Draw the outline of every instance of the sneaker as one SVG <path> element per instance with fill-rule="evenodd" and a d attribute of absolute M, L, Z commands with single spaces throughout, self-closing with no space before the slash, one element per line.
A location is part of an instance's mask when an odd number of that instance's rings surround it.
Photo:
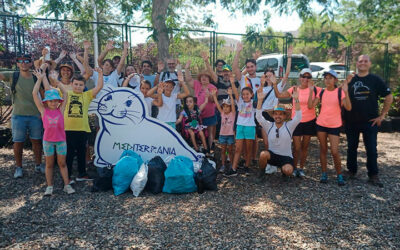
<path fill-rule="evenodd" d="M 246 176 L 250 175 L 252 171 L 249 167 L 245 166 L 243 170 L 243 171 Z"/>
<path fill-rule="evenodd" d="M 36 165 L 35 168 L 35 172 L 45 174 L 45 165 L 43 164 L 38 164 L 40 165 Z"/>
<path fill-rule="evenodd" d="M 299 169 L 295 168 L 292 174 L 293 177 L 298 177 L 298 170 Z"/>
<path fill-rule="evenodd" d="M 70 184 L 66 185 L 65 184 L 63 191 L 67 193 L 67 194 L 71 194 L 75 193 L 75 191 Z"/>
<path fill-rule="evenodd" d="M 87 175 L 83 175 L 85 176 L 78 177 L 77 176 L 76 181 L 90 181 L 94 180 Z"/>
<path fill-rule="evenodd" d="M 368 180 L 368 184 L 369 182 L 370 184 L 381 188 L 383 187 L 383 183 L 381 183 L 379 177 L 376 175 L 372 175 L 374 176 L 370 176 Z"/>
<path fill-rule="evenodd" d="M 227 171 L 227 172 L 223 174 L 224 176 L 229 177 L 237 176 L 237 171 L 236 171 L 231 168 Z"/>
<path fill-rule="evenodd" d="M 14 178 L 22 178 L 23 176 L 23 172 L 22 167 L 16 167 L 15 173 L 14 174 Z"/>
<path fill-rule="evenodd" d="M 252 166 L 258 167 L 258 161 L 255 159 L 253 159 L 251 165 L 252 163 Z"/>
<path fill-rule="evenodd" d="M 258 184 L 262 184 L 265 180 L 266 179 L 265 175 L 265 171 L 264 169 L 260 169 L 257 176 L 257 182 Z"/>
<path fill-rule="evenodd" d="M 306 176 L 303 169 L 297 169 L 297 177 L 305 177 Z"/>
<path fill-rule="evenodd" d="M 224 165 L 220 167 L 219 171 L 220 173 L 224 173 L 225 171 L 225 166 Z"/>
<path fill-rule="evenodd" d="M 320 180 L 320 183 L 327 183 L 328 182 L 328 178 L 327 173 L 322 173 Z"/>
<path fill-rule="evenodd" d="M 51 196 L 53 193 L 53 186 L 47 186 L 46 190 L 45 191 L 44 196 Z"/>
<path fill-rule="evenodd" d="M 265 171 L 266 174 L 272 174 L 277 172 L 277 167 L 269 164 L 267 164 Z"/>
<path fill-rule="evenodd" d="M 346 183 L 344 179 L 342 174 L 338 174 L 337 177 L 337 182 L 339 186 L 344 186 Z"/>
<path fill-rule="evenodd" d="M 75 180 L 71 179 L 69 181 L 69 185 L 72 185 L 76 183 Z"/>

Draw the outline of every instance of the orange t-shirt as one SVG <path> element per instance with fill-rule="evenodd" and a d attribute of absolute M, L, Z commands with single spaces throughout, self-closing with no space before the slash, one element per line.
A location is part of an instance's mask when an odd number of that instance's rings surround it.
<path fill-rule="evenodd" d="M 315 108 L 308 109 L 308 101 L 310 89 L 308 88 L 302 89 L 298 87 L 297 88 L 299 95 L 299 102 L 302 115 L 301 123 L 310 121 L 316 118 Z M 292 120 L 295 114 L 295 103 L 293 98 L 292 118 Z M 293 90 L 293 87 L 291 87 L 286 91 L 291 94 L 292 94 Z M 315 87 L 317 91 L 317 95 L 321 89 L 322 88 L 316 87 Z M 313 90 L 313 97 L 315 97 L 315 93 Z M 325 95 L 325 93 L 323 97 L 324 99 Z"/>
<path fill-rule="evenodd" d="M 335 90 L 329 91 L 325 89 L 322 97 L 321 110 L 316 122 L 320 126 L 331 128 L 338 128 L 342 126 L 341 109 L 339 105 L 338 94 L 338 88 L 333 89 Z M 345 94 L 343 90 L 342 91 L 341 97 L 342 101 L 345 97 Z M 319 99 L 321 90 L 318 90 L 317 96 Z"/>

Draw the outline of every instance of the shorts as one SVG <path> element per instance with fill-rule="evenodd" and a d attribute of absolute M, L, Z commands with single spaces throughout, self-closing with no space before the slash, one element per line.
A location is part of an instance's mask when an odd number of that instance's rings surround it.
<path fill-rule="evenodd" d="M 238 140 L 242 139 L 255 140 L 256 130 L 254 126 L 247 126 L 237 125 L 236 132 L 236 139 Z"/>
<path fill-rule="evenodd" d="M 272 151 L 268 150 L 268 153 L 269 151 L 271 157 L 268 161 L 268 164 L 279 167 L 280 168 L 285 165 L 288 164 L 294 166 L 293 162 L 293 158 L 288 156 L 284 156 L 277 154 L 273 153 Z"/>
<path fill-rule="evenodd" d="M 209 126 L 213 126 L 217 124 L 217 117 L 214 113 L 214 115 L 210 117 L 202 118 L 202 123 L 203 125 L 208 127 Z"/>
<path fill-rule="evenodd" d="M 219 143 L 223 145 L 228 144 L 226 145 L 230 145 L 234 144 L 235 141 L 234 136 L 235 135 L 220 135 L 219 138 Z"/>
<path fill-rule="evenodd" d="M 174 122 L 166 122 L 166 124 L 167 124 L 175 129 L 176 129 L 176 123 Z"/>
<path fill-rule="evenodd" d="M 302 136 L 306 135 L 315 136 L 316 134 L 316 119 L 314 119 L 312 120 L 307 122 L 303 122 L 299 123 L 293 133 L 293 136 Z"/>
<path fill-rule="evenodd" d="M 52 142 L 46 141 L 43 140 L 43 149 L 45 156 L 52 156 L 56 153 L 58 155 L 66 155 L 67 153 L 67 146 L 65 141 L 56 142 Z"/>
<path fill-rule="evenodd" d="M 324 127 L 317 124 L 316 127 L 317 132 L 326 132 L 328 134 L 333 135 L 340 136 L 340 128 L 342 127 L 332 128 Z"/>
<path fill-rule="evenodd" d="M 28 116 L 16 115 L 12 115 L 11 121 L 12 127 L 12 134 L 13 142 L 24 142 L 26 138 L 26 134 L 28 133 L 30 139 L 38 140 L 42 139 L 43 129 L 42 121 L 40 117 L 41 116 Z"/>

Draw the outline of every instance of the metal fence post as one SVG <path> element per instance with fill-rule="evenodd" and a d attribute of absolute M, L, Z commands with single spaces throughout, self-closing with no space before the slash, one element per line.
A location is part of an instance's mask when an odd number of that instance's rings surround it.
<path fill-rule="evenodd" d="M 384 78 L 387 83 L 389 83 L 389 59 L 388 50 L 389 44 L 387 43 L 385 44 L 384 61 Z"/>
<path fill-rule="evenodd" d="M 21 36 L 20 31 L 21 27 L 20 22 L 20 18 L 21 17 L 17 16 L 17 25 L 18 41 L 18 53 L 21 53 L 22 52 L 21 43 Z"/>

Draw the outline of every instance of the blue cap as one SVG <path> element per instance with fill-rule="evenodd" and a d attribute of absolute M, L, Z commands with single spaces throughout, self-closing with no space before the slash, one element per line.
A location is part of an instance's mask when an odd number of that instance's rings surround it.
<path fill-rule="evenodd" d="M 280 106 L 275 106 L 273 110 L 274 111 L 281 111 L 285 112 L 286 110 L 286 109 Z"/>
<path fill-rule="evenodd" d="M 338 76 L 337 74 L 334 70 L 330 69 L 332 70 L 326 71 L 324 72 L 323 75 L 324 76 L 328 74 L 329 74 L 336 78 L 337 80 Z"/>
<path fill-rule="evenodd" d="M 57 89 L 51 89 L 46 91 L 45 92 L 45 97 L 42 101 L 42 102 L 54 100 L 58 100 L 62 102 L 64 100 L 60 97 L 59 92 Z"/>

